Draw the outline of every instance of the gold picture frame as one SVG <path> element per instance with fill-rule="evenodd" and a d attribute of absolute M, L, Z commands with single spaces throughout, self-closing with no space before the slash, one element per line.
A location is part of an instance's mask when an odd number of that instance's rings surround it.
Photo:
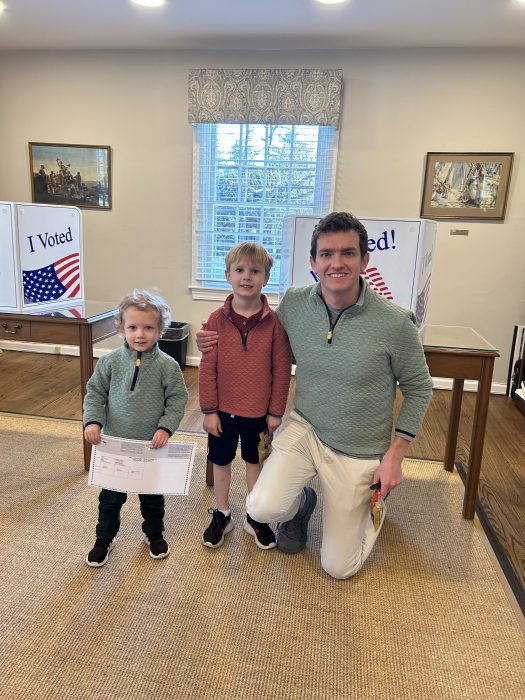
<path fill-rule="evenodd" d="M 504 220 L 514 153 L 479 153 L 427 152 L 421 212 L 421 217 L 435 219 Z"/>
<path fill-rule="evenodd" d="M 29 146 L 32 198 L 34 203 L 76 206 L 80 208 L 110 210 L 112 206 L 111 185 L 111 148 L 108 146 L 30 142 Z"/>

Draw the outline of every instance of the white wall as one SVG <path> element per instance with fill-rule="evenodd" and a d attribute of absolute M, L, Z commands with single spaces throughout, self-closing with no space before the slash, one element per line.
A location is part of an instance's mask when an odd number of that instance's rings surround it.
<path fill-rule="evenodd" d="M 111 51 L 99 52 L 0 52 L 0 73 L 2 156 L 0 163 L 0 200 L 31 201 L 28 141 L 111 145 L 113 152 L 113 208 L 110 212 L 84 210 L 85 281 L 87 297 L 115 302 L 132 287 L 156 287 L 173 307 L 174 318 L 190 322 L 194 332 L 216 303 L 192 300 L 188 287 L 191 277 L 192 132 L 187 120 L 187 70 L 191 67 L 335 67 L 344 69 L 344 100 L 334 209 L 349 210 L 361 216 L 415 217 L 419 215 L 425 155 L 429 151 L 514 151 L 515 158 L 505 223 L 440 222 L 429 314 L 429 323 L 473 326 L 503 353 L 496 365 L 494 380 L 505 384 L 513 324 L 525 322 L 525 179 L 522 167 L 525 138 L 524 50 L 413 50 L 388 51 L 272 52 Z M 450 228 L 469 228 L 469 237 L 450 237 Z M 197 355 L 192 339 L 187 354 Z"/>

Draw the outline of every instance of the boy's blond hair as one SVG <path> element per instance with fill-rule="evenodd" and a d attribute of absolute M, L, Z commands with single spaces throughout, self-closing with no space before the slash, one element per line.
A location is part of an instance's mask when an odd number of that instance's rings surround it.
<path fill-rule="evenodd" d="M 237 245 L 229 251 L 225 258 L 226 271 L 228 272 L 232 264 L 242 259 L 246 259 L 248 261 L 259 265 L 264 268 L 266 275 L 269 275 L 274 262 L 273 259 L 263 246 L 254 242 L 246 241 Z"/>
<path fill-rule="evenodd" d="M 167 304 L 161 297 L 146 290 L 142 290 L 134 289 L 133 292 L 127 295 L 120 301 L 117 313 L 115 317 L 115 325 L 120 332 L 123 328 L 124 322 L 124 312 L 131 307 L 135 307 L 143 311 L 152 310 L 157 312 L 159 321 L 159 329 L 163 332 L 169 327 L 171 319 L 171 313 Z"/>

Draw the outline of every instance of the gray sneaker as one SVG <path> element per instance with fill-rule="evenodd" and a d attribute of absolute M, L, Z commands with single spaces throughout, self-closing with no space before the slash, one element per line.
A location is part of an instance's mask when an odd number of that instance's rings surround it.
<path fill-rule="evenodd" d="M 317 502 L 317 496 L 314 490 L 308 486 L 304 488 L 305 501 L 303 505 L 292 519 L 283 523 L 279 523 L 276 534 L 277 545 L 278 549 L 288 554 L 295 554 L 300 552 L 306 545 L 308 524 Z"/>

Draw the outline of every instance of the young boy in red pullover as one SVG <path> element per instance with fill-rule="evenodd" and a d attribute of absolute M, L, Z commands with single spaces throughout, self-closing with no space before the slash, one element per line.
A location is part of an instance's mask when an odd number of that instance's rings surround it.
<path fill-rule="evenodd" d="M 292 357 L 287 335 L 261 291 L 268 281 L 273 260 L 263 247 L 251 242 L 244 242 L 234 247 L 225 258 L 225 276 L 233 290 L 222 307 L 213 312 L 206 323 L 207 330 L 216 330 L 220 336 L 212 351 L 202 355 L 199 373 L 199 390 L 201 410 L 204 414 L 204 428 L 208 434 L 208 459 L 213 462 L 215 508 L 208 511 L 213 517 L 202 537 L 203 544 L 216 549 L 223 543 L 225 534 L 233 529 L 233 520 L 229 505 L 229 493 L 231 477 L 231 463 L 235 456 L 239 439 L 241 443 L 241 455 L 246 465 L 246 482 L 250 493 L 263 467 L 259 454 L 260 433 L 272 434 L 281 423 L 286 406 L 290 381 Z M 258 547 L 267 550 L 276 546 L 275 535 L 267 523 L 255 522 L 247 512 L 243 525 L 246 532 L 253 536 Z"/>

